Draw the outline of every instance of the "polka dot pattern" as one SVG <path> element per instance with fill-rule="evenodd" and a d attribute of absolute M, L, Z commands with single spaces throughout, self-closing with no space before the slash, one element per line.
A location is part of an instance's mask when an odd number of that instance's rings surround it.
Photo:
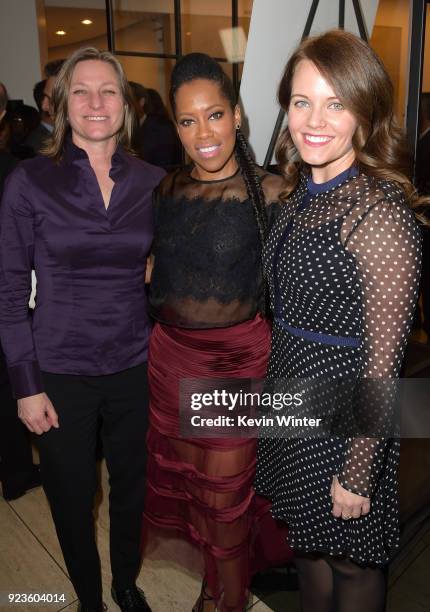
<path fill-rule="evenodd" d="M 290 326 L 313 332 L 356 339 L 355 346 L 335 346 L 293 335 L 275 321 L 273 326 L 272 349 L 268 373 L 269 379 L 330 377 L 396 378 L 399 373 L 416 302 L 419 282 L 421 236 L 412 212 L 406 205 L 403 192 L 397 184 L 360 174 L 317 194 L 309 195 L 305 175 L 285 206 L 271 231 L 264 251 L 264 264 L 274 310 L 274 276 L 276 272 L 279 299 L 277 316 Z M 264 438 L 259 443 L 255 490 L 273 501 L 273 515 L 289 523 L 289 545 L 300 551 L 344 555 L 360 563 L 378 565 L 386 563 L 398 545 L 397 471 L 399 454 L 399 440 L 378 438 L 340 438 Z M 372 499 L 369 515 L 347 521 L 332 517 L 330 487 L 334 474 L 346 489 Z"/>

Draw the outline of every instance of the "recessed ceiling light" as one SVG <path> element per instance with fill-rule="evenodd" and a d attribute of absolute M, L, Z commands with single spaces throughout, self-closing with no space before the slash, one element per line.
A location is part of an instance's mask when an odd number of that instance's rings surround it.
<path fill-rule="evenodd" d="M 85 19 L 80 22 L 84 25 L 91 25 L 93 23 L 92 20 L 88 19 Z"/>
<path fill-rule="evenodd" d="M 60 36 L 64 36 L 66 35 L 66 31 L 62 30 L 58 30 L 57 32 L 56 30 L 56 34 Z"/>

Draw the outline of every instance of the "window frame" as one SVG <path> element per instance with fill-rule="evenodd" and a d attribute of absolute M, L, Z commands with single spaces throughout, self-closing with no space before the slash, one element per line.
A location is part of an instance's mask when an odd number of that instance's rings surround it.
<path fill-rule="evenodd" d="M 177 61 L 183 56 L 182 49 L 181 9 L 181 0 L 174 0 L 175 52 L 170 54 L 150 52 L 143 52 L 120 50 L 116 50 L 115 39 L 115 26 L 114 19 L 113 0 L 105 0 L 106 8 L 108 50 L 116 56 L 129 56 L 150 58 L 163 59 L 172 59 Z M 238 27 L 239 21 L 238 0 L 231 0 L 231 28 Z M 239 63 L 232 63 L 232 79 L 235 92 L 238 97 L 239 92 Z M 226 58 L 214 57 L 219 63 L 229 63 Z"/>

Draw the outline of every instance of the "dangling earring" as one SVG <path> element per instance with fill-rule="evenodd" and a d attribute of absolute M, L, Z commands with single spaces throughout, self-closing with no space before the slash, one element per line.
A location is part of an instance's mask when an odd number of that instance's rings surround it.
<path fill-rule="evenodd" d="M 241 128 L 240 124 L 237 124 L 236 127 L 237 132 L 239 129 L 240 131 L 240 126 Z"/>

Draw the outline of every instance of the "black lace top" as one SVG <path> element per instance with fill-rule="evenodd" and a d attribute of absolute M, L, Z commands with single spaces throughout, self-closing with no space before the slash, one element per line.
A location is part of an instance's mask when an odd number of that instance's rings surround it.
<path fill-rule="evenodd" d="M 153 317 L 161 322 L 181 327 L 198 328 L 227 327 L 254 318 L 262 301 L 263 287 L 261 260 L 261 240 L 252 204 L 249 199 L 240 170 L 229 178 L 213 181 L 202 181 L 191 178 L 189 169 L 178 171 L 165 177 L 155 193 L 155 234 L 153 253 L 155 259 L 150 291 L 150 311 Z M 283 181 L 281 177 L 258 171 L 266 199 L 269 228 L 279 208 L 280 199 L 279 195 L 283 188 Z"/>

